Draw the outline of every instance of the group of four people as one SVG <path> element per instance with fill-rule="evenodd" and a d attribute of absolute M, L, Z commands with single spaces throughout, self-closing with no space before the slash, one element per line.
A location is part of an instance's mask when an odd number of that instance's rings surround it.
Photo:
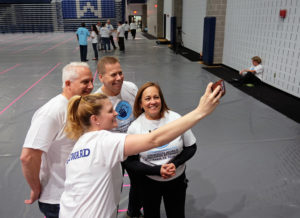
<path fill-rule="evenodd" d="M 119 61 L 113 57 L 103 57 L 98 64 L 99 78 L 103 85 L 94 94 L 90 94 L 93 89 L 93 77 L 88 65 L 84 63 L 71 63 L 63 68 L 63 92 L 52 99 L 35 112 L 23 146 L 21 157 L 23 173 L 31 189 L 30 199 L 24 201 L 29 205 L 38 200 L 40 209 L 47 217 L 76 217 L 116 217 L 122 182 L 122 172 L 121 161 L 129 174 L 131 181 L 131 191 L 128 211 L 130 216 L 139 216 L 140 209 L 143 205 L 145 217 L 159 217 L 161 200 L 163 198 L 168 217 L 184 217 L 184 208 L 187 182 L 184 163 L 193 156 L 196 150 L 196 140 L 190 128 L 214 110 L 218 104 L 221 96 L 220 89 L 211 90 L 212 83 L 209 84 L 196 109 L 182 117 L 169 109 L 159 86 L 155 83 L 147 82 L 138 90 L 135 84 L 124 80 L 124 76 Z"/>

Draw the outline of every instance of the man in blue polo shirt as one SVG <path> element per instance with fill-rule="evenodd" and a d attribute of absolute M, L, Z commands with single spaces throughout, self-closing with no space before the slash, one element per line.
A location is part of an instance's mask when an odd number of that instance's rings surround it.
<path fill-rule="evenodd" d="M 85 62 L 88 61 L 87 58 L 87 39 L 90 34 L 87 28 L 85 28 L 85 22 L 81 23 L 81 27 L 78 28 L 76 32 L 76 34 L 80 47 L 80 52 L 81 62 Z"/>

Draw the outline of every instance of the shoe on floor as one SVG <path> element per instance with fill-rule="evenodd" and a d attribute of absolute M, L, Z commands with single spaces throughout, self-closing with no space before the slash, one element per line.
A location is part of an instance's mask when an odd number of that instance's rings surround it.
<path fill-rule="evenodd" d="M 98 60 L 98 58 L 94 58 L 91 60 Z"/>

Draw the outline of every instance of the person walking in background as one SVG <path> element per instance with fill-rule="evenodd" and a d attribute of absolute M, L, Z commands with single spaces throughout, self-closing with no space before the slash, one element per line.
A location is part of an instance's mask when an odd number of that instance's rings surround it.
<path fill-rule="evenodd" d="M 130 22 L 130 30 L 133 40 L 135 39 L 137 26 L 134 20 L 133 20 L 131 24 Z"/>
<path fill-rule="evenodd" d="M 87 47 L 88 49 L 87 40 L 89 35 L 90 37 L 90 34 L 88 30 L 85 26 L 85 24 L 83 21 L 81 24 L 81 27 L 78 28 L 76 32 L 77 39 L 79 43 L 80 49 L 80 54 L 81 62 L 87 62 Z"/>
<path fill-rule="evenodd" d="M 118 22 L 117 35 L 117 39 L 120 51 L 125 51 L 124 35 L 125 32 L 124 27 L 121 22 Z"/>
<path fill-rule="evenodd" d="M 94 23 L 91 27 L 91 32 L 92 44 L 94 52 L 94 56 L 96 56 L 92 59 L 94 60 L 98 60 L 98 53 L 97 49 L 98 41 L 98 37 L 99 33 L 97 28 L 95 24 Z"/>
<path fill-rule="evenodd" d="M 97 27 L 98 33 L 99 33 L 97 39 L 98 37 L 98 47 L 97 45 L 98 51 L 99 51 L 103 49 L 103 45 L 101 41 L 101 37 L 100 30 L 102 26 L 101 27 L 101 22 L 97 22 L 96 29 Z"/>
<path fill-rule="evenodd" d="M 114 42 L 113 35 L 114 28 L 112 24 L 111 24 L 109 19 L 108 18 L 106 25 L 107 29 L 108 27 L 109 33 L 109 38 L 112 45 L 114 49 L 118 48 L 116 47 Z"/>
<path fill-rule="evenodd" d="M 123 23 L 124 28 L 124 32 L 125 30 L 124 35 L 126 40 L 128 40 L 128 32 L 130 31 L 130 27 L 127 21 L 125 21 L 124 25 Z"/>
<path fill-rule="evenodd" d="M 143 152 L 138 155 L 128 157 L 124 162 L 125 169 L 131 172 L 130 183 L 131 183 L 130 192 L 134 189 L 140 194 L 139 198 L 142 199 L 142 205 L 144 209 L 144 214 L 145 218 L 152 218 L 160 217 L 160 210 L 161 200 L 163 199 L 167 216 L 168 218 L 185 217 L 185 204 L 187 184 L 188 182 L 185 175 L 185 162 L 191 158 L 196 153 L 196 140 L 191 130 L 188 130 L 177 138 L 161 147 L 156 148 Z M 141 86 L 136 96 L 134 107 L 134 114 L 136 118 L 129 127 L 127 133 L 130 134 L 145 134 L 151 132 L 160 127 L 181 117 L 178 113 L 169 110 L 159 85 L 153 82 L 148 82 Z M 134 196 L 129 195 L 129 202 L 137 199 L 130 199 Z"/>
<path fill-rule="evenodd" d="M 62 93 L 53 98 L 37 110 L 34 114 L 25 140 L 20 158 L 22 165 L 23 174 L 29 185 L 31 190 L 30 199 L 24 201 L 25 204 L 33 204 L 37 199 L 40 210 L 47 218 L 58 218 L 60 206 L 60 199 L 64 189 L 65 175 L 65 163 L 69 154 L 72 151 L 75 141 L 68 139 L 64 132 L 67 116 L 67 112 L 68 100 L 75 95 L 83 96 L 89 94 L 93 89 L 93 78 L 92 73 L 87 63 L 77 62 L 72 62 L 64 67 L 62 71 L 62 78 L 63 88 Z"/>
<path fill-rule="evenodd" d="M 110 46 L 109 31 L 105 24 L 102 24 L 102 26 L 100 30 L 101 40 L 101 42 L 103 43 L 103 47 L 106 53 L 107 50 L 110 50 Z"/>

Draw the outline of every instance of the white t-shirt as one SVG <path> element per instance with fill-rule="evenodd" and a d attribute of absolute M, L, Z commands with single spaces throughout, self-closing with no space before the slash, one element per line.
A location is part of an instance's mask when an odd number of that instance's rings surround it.
<path fill-rule="evenodd" d="M 40 172 L 40 178 L 42 189 L 41 195 L 39 201 L 51 204 L 59 204 L 60 198 L 64 190 L 65 172 L 65 163 L 75 143 L 75 142 L 67 138 L 64 132 L 66 122 L 68 101 L 62 94 L 60 94 L 53 98 L 35 112 L 23 146 L 25 148 L 29 148 L 38 149 L 43 151 Z"/>
<path fill-rule="evenodd" d="M 112 24 L 107 25 L 109 24 L 104 25 L 107 27 L 109 31 L 109 35 L 112 35 L 112 31 L 114 30 L 114 26 L 113 28 Z"/>
<path fill-rule="evenodd" d="M 99 34 L 101 27 L 101 26 L 96 25 L 96 27 L 98 31 Z"/>
<path fill-rule="evenodd" d="M 98 43 L 98 40 L 97 35 L 95 31 L 92 31 L 91 33 L 92 43 Z"/>
<path fill-rule="evenodd" d="M 118 127 L 112 130 L 112 131 L 117 132 L 123 132 L 123 133 L 127 132 L 127 130 L 132 121 L 134 120 L 133 109 L 135 98 L 136 95 L 138 90 L 137 86 L 133 83 L 128 81 L 123 81 L 123 83 L 120 94 L 116 96 L 108 96 L 114 108 L 118 114 L 117 119 Z M 94 93 L 103 93 L 101 87 Z"/>
<path fill-rule="evenodd" d="M 60 212 L 59 217 L 64 218 L 72 217 L 73 218 L 91 217 L 104 218 L 116 218 L 117 214 L 117 206 L 120 200 L 122 180 L 122 172 L 120 162 L 124 160 L 124 146 L 126 134 L 117 133 L 113 133 L 103 130 L 101 131 L 95 131 L 86 133 L 79 138 L 75 145 L 66 162 L 66 174 L 65 189 L 62 195 L 60 203 Z"/>
<path fill-rule="evenodd" d="M 140 161 L 148 165 L 152 166 L 165 164 L 170 162 L 174 158 L 182 152 L 183 146 L 187 147 L 192 145 L 196 143 L 196 140 L 191 130 L 188 130 L 182 135 L 178 137 L 169 143 L 160 147 L 149 150 L 145 152 L 140 153 Z M 181 117 L 178 113 L 169 110 L 168 112 L 165 112 L 164 117 L 159 120 L 148 120 L 145 115 L 145 113 L 141 114 L 135 121 L 134 120 L 128 129 L 127 134 L 143 134 L 148 133 L 160 127 Z M 181 164 L 176 170 L 176 175 L 168 179 L 164 179 L 159 176 L 147 176 L 153 180 L 162 181 L 169 181 L 175 179 L 183 173 L 185 169 L 185 164 Z"/>
<path fill-rule="evenodd" d="M 130 23 L 130 29 L 137 29 L 137 27 L 136 23 Z"/>
<path fill-rule="evenodd" d="M 124 37 L 124 33 L 125 31 L 123 26 L 121 25 L 122 26 L 118 26 L 117 31 L 119 33 L 119 37 Z"/>
<path fill-rule="evenodd" d="M 256 66 L 252 66 L 248 69 L 253 70 L 257 71 L 256 72 L 254 75 L 260 79 L 261 81 L 262 79 L 264 69 L 262 65 L 260 64 Z M 247 73 L 246 71 L 245 73 Z"/>
<path fill-rule="evenodd" d="M 100 29 L 100 33 L 101 37 L 105 38 L 109 38 L 110 34 L 108 28 L 107 27 L 103 27 Z"/>
<path fill-rule="evenodd" d="M 124 28 L 125 31 L 129 31 L 130 30 L 130 26 L 127 24 L 123 24 Z"/>

